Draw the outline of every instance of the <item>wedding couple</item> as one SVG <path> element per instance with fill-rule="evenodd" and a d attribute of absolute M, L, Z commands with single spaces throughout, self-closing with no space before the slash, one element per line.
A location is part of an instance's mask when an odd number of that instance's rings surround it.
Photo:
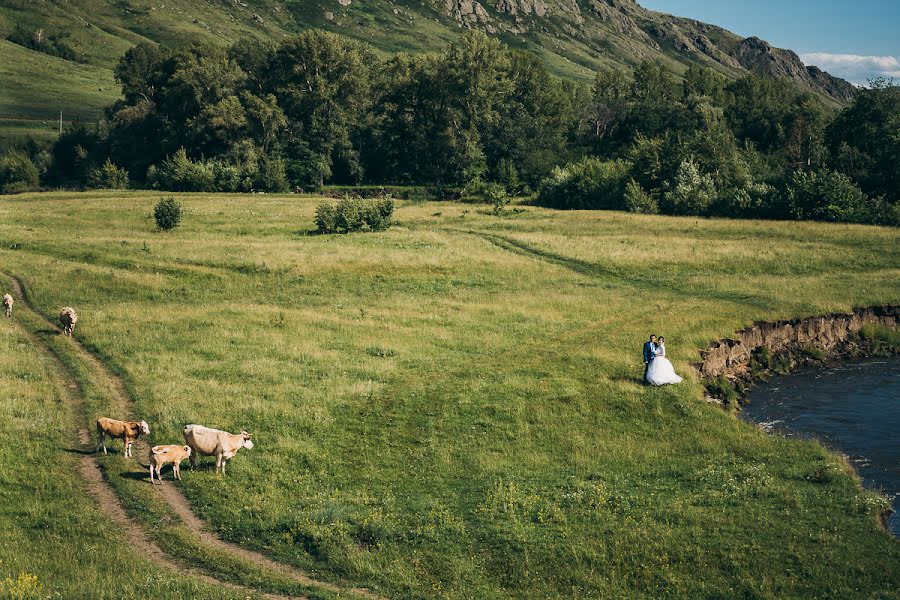
<path fill-rule="evenodd" d="M 665 338 L 661 336 L 657 339 L 656 335 L 651 335 L 649 341 L 644 344 L 643 355 L 645 366 L 644 378 L 646 382 L 652 385 L 657 386 L 680 383 L 683 378 L 677 375 L 672 364 L 666 357 L 665 342 Z"/>

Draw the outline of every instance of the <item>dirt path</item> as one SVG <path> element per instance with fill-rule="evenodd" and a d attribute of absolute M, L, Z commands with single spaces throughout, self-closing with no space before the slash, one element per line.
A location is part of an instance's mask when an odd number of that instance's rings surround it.
<path fill-rule="evenodd" d="M 336 593 L 350 593 L 363 598 L 376 599 L 382 598 L 365 588 L 344 588 L 314 579 L 300 570 L 274 560 L 262 554 L 223 540 L 210 530 L 207 524 L 193 513 L 189 501 L 169 480 L 162 486 L 155 488 L 182 523 L 202 542 L 216 549 L 305 585 Z M 200 572 L 180 566 L 171 560 L 126 513 L 114 490 L 104 480 L 98 463 L 89 455 L 81 459 L 80 470 L 89 490 L 108 516 L 123 527 L 130 542 L 137 547 L 143 548 L 166 567 L 236 591 L 258 593 L 250 588 L 222 581 Z M 134 415 L 134 402 L 123 381 L 100 359 L 73 337 L 70 342 L 76 347 L 80 359 L 87 363 L 103 380 L 104 386 L 110 394 L 111 404 L 124 415 Z M 55 363 L 68 391 L 76 390 L 78 385 L 68 368 L 44 341 L 26 331 L 33 342 Z M 53 330 L 61 334 L 60 330 L 31 305 L 18 278 L 7 273 L 0 272 L 12 282 L 14 292 L 23 307 L 37 316 Z M 78 437 L 83 446 L 89 446 L 92 442 L 80 394 L 70 393 L 70 397 L 79 419 Z M 149 449 L 142 440 L 135 444 L 138 456 L 146 455 Z M 264 598 L 285 599 L 294 597 L 262 593 Z"/>

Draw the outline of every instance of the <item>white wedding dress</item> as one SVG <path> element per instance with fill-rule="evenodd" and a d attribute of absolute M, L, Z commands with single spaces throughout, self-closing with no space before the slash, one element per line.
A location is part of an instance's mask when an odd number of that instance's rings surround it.
<path fill-rule="evenodd" d="M 656 386 L 660 386 L 679 383 L 684 379 L 677 375 L 672 364 L 665 356 L 665 346 L 661 345 L 657 347 L 655 358 L 651 361 L 647 372 L 646 379 L 649 384 Z"/>

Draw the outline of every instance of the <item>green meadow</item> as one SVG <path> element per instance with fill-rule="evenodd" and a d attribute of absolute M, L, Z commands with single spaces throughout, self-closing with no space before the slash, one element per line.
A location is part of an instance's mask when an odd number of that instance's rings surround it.
<path fill-rule="evenodd" d="M 142 192 L 30 193 L 0 200 L 0 288 L 18 276 L 37 311 L 52 319 L 67 304 L 80 313 L 75 337 L 123 381 L 134 402 L 134 416 L 149 421 L 152 444 L 179 443 L 185 423 L 252 432 L 256 448 L 241 451 L 219 478 L 209 457 L 174 483 L 219 536 L 342 587 L 362 586 L 391 598 L 693 598 L 900 598 L 900 545 L 877 524 L 885 499 L 863 488 L 842 457 L 817 443 L 771 437 L 707 400 L 692 366 L 702 347 L 754 322 L 850 310 L 856 306 L 900 303 L 900 231 L 867 226 L 657 217 L 608 212 L 563 212 L 517 205 L 499 215 L 472 204 L 398 202 L 395 225 L 385 232 L 339 235 L 312 234 L 317 196 L 181 194 L 186 218 L 174 232 L 156 233 L 151 211 L 160 194 Z M 0 578 L 34 573 L 46 592 L 75 598 L 93 578 L 113 592 L 122 573 L 148 578 L 157 597 L 218 597 L 203 584 L 157 571 L 112 531 L 96 536 L 103 517 L 78 483 L 75 426 L 122 407 L 90 393 L 94 374 L 80 374 L 72 344 L 19 313 L 0 325 L 0 527 L 16 544 L 0 544 Z M 191 559 L 190 543 L 175 525 L 156 524 L 157 494 L 122 457 L 100 458 L 112 486 L 152 538 L 181 561 Z M 650 332 L 667 336 L 669 354 L 685 383 L 653 390 L 641 384 L 641 345 Z M 44 336 L 76 374 L 88 398 L 86 415 L 72 409 L 56 365 L 25 332 Z M 219 577 L 281 594 L 297 591 L 261 573 L 244 576 L 238 564 Z"/>

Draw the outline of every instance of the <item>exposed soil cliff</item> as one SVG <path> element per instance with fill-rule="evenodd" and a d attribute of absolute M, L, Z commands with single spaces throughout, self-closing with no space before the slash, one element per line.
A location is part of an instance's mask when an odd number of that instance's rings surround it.
<path fill-rule="evenodd" d="M 702 362 L 696 365 L 702 377 L 709 381 L 725 378 L 734 383 L 748 383 L 757 376 L 753 371 L 758 367 L 765 372 L 770 364 L 777 362 L 779 358 L 787 371 L 796 361 L 795 356 L 808 356 L 816 360 L 868 354 L 865 340 L 860 339 L 859 334 L 864 325 L 871 323 L 895 329 L 900 321 L 900 306 L 882 306 L 856 309 L 852 314 L 835 314 L 769 323 L 757 323 L 748 328 L 738 331 L 733 339 L 719 340 L 701 353 Z"/>

